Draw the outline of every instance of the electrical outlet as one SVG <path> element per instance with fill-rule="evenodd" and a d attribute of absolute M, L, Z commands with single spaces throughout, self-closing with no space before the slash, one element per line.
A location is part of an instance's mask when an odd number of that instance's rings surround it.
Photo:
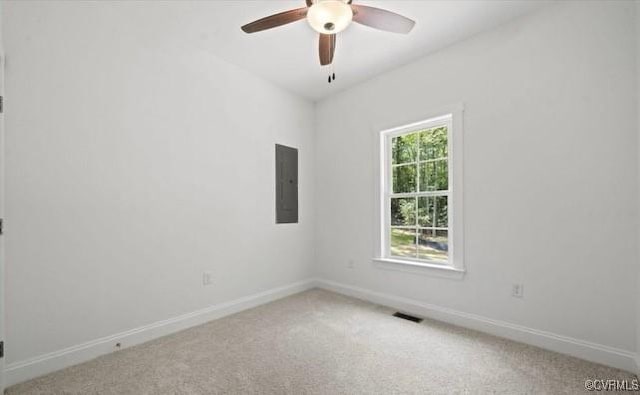
<path fill-rule="evenodd" d="M 349 259 L 347 263 L 347 267 L 350 269 L 354 269 L 355 265 L 354 261 L 353 259 Z"/>
<path fill-rule="evenodd" d="M 204 287 L 205 286 L 210 285 L 212 284 L 213 276 L 211 272 L 203 272 L 203 279 L 202 279 Z"/>
<path fill-rule="evenodd" d="M 518 298 L 523 298 L 523 290 L 524 292 L 523 285 L 521 284 L 513 284 L 512 287 L 512 296 Z"/>

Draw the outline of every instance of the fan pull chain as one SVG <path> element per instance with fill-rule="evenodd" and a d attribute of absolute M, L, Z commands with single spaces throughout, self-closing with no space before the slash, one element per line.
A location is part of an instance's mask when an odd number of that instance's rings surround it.
<path fill-rule="evenodd" d="M 328 83 L 330 84 L 336 79 L 335 74 L 333 67 L 333 62 L 331 65 L 331 69 L 328 78 Z"/>

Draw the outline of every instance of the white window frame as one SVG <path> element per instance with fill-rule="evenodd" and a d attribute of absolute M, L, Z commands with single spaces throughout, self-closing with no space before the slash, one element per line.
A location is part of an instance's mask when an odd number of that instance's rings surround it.
<path fill-rule="evenodd" d="M 425 268 L 429 271 L 436 269 L 439 273 L 445 271 L 456 276 L 462 275 L 465 271 L 463 256 L 464 252 L 462 214 L 463 210 L 462 189 L 462 105 L 439 112 L 425 120 L 379 131 L 378 151 L 379 173 L 377 187 L 378 227 L 376 256 L 373 260 L 384 268 L 415 272 L 423 272 Z M 416 258 L 390 256 L 391 211 L 390 204 L 392 194 L 392 159 L 391 150 L 393 137 L 446 125 L 448 136 L 448 191 L 448 258 L 447 262 L 425 260 Z M 410 195 L 434 195 L 429 192 L 417 192 Z"/>

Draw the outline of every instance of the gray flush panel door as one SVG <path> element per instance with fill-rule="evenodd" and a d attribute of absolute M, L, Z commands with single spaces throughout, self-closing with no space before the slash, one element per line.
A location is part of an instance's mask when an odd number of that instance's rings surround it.
<path fill-rule="evenodd" d="M 298 223 L 298 149 L 276 144 L 276 223 Z"/>

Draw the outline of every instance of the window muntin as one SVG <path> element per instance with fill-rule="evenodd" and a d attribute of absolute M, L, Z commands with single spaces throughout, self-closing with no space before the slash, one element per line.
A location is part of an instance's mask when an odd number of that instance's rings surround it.
<path fill-rule="evenodd" d="M 386 162 L 385 198 L 386 234 L 383 249 L 384 254 L 387 258 L 407 260 L 443 265 L 451 264 L 450 248 L 451 244 L 450 207 L 450 191 L 451 177 L 449 152 L 451 144 L 452 117 L 450 115 L 427 121 L 414 127 L 390 133 L 385 138 Z"/>

